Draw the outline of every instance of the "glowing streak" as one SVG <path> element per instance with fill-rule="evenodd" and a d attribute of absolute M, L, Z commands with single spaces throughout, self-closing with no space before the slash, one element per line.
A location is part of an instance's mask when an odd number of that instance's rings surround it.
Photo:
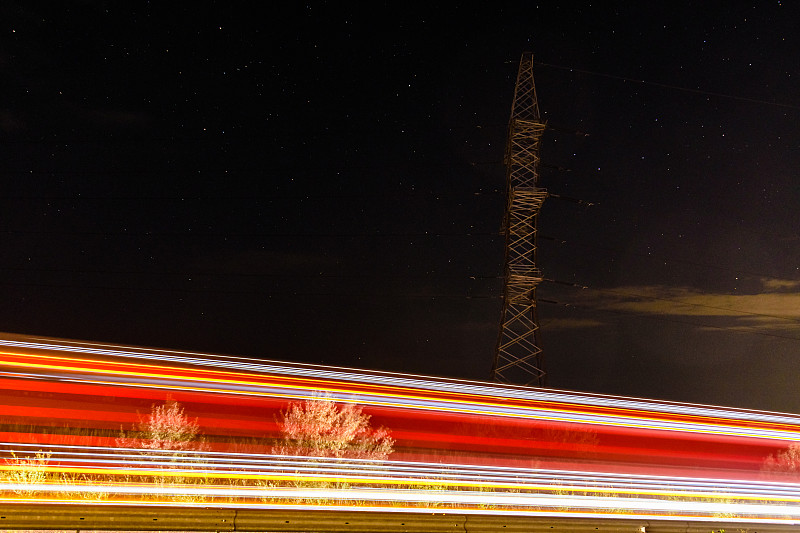
<path fill-rule="evenodd" d="M 75 451 L 81 447 L 71 447 L 74 451 L 61 452 L 62 465 L 43 468 L 48 473 L 82 474 L 93 476 L 157 477 L 162 478 L 213 480 L 227 479 L 292 482 L 347 483 L 354 485 L 421 487 L 435 486 L 444 489 L 470 489 L 502 492 L 507 490 L 533 492 L 539 494 L 559 492 L 626 495 L 639 497 L 732 498 L 743 500 L 769 500 L 783 504 L 800 502 L 800 487 L 794 484 L 751 483 L 683 478 L 638 477 L 636 485 L 625 481 L 629 476 L 559 471 L 540 471 L 510 470 L 509 474 L 516 474 L 518 478 L 511 482 L 506 476 L 492 475 L 495 469 L 487 470 L 451 465 L 444 471 L 440 465 L 424 464 L 369 463 L 350 460 L 315 462 L 315 458 L 274 458 L 266 460 L 250 459 L 239 453 L 232 462 L 227 454 L 196 452 L 189 459 L 164 453 L 155 455 L 79 453 Z M 26 466 L 9 464 L 1 469 L 12 472 L 25 472 Z M 114 463 L 127 462 L 125 468 L 110 468 L 102 465 Z M 381 471 L 365 471 L 363 467 L 382 467 Z M 66 465 L 79 462 L 90 463 L 86 466 Z M 288 469 L 288 473 L 279 470 Z"/>
<path fill-rule="evenodd" d="M 287 377 L 293 375 L 311 376 L 314 380 L 323 379 L 355 382 L 360 384 L 379 383 L 385 388 L 400 390 L 397 384 L 402 383 L 408 388 L 422 388 L 429 394 L 433 391 L 450 391 L 461 395 L 465 394 L 478 395 L 487 394 L 493 397 L 512 398 L 528 401 L 533 400 L 549 403 L 562 401 L 569 397 L 569 402 L 586 405 L 611 406 L 615 409 L 639 411 L 652 410 L 668 413 L 679 413 L 684 416 L 707 418 L 724 412 L 725 418 L 733 418 L 751 422 L 765 422 L 797 425 L 800 418 L 738 409 L 722 410 L 707 406 L 679 405 L 663 402 L 604 397 L 590 394 L 565 393 L 561 391 L 538 391 L 534 389 L 517 389 L 507 386 L 502 388 L 474 382 L 450 380 L 436 380 L 418 377 L 410 381 L 401 375 L 362 371 L 357 374 L 344 372 L 344 369 L 332 370 L 314 366 L 284 363 L 280 366 L 273 364 L 256 363 L 252 360 L 222 356 L 204 355 L 205 359 L 169 356 L 138 351 L 104 350 L 87 349 L 83 347 L 35 344 L 0 340 L 0 344 L 34 347 L 42 349 L 104 354 L 112 356 L 187 363 L 192 365 L 237 368 Z M 160 353 L 186 354 L 191 352 L 162 352 Z"/>
<path fill-rule="evenodd" d="M 418 388 L 428 391 L 448 391 L 460 394 L 485 395 L 496 397 L 547 402 L 559 401 L 578 404 L 604 406 L 635 411 L 655 411 L 686 416 L 731 418 L 766 423 L 796 425 L 800 424 L 800 417 L 794 415 L 760 412 L 751 410 L 724 408 L 648 400 L 605 396 L 594 394 L 502 386 L 464 380 L 436 379 L 404 374 L 392 374 L 376 371 L 360 371 L 341 368 L 335 369 L 305 364 L 268 362 L 237 357 L 164 350 L 153 352 L 98 343 L 77 343 L 63 340 L 61 345 L 51 343 L 32 343 L 0 339 L 0 345 L 4 345 L 57 351 L 80 352 L 121 357 L 165 361 L 204 366 L 235 368 L 267 374 L 304 376 L 309 378 L 370 383 L 393 387 L 400 385 L 409 388 Z M 111 346 L 114 350 L 89 348 L 85 346 Z"/>
<path fill-rule="evenodd" d="M 800 522 L 800 487 L 797 483 L 604 472 L 412 461 L 379 461 L 204 451 L 167 451 L 23 443 L 0 443 L 0 490 L 0 501 L 81 503 L 124 502 L 242 507 L 310 508 L 306 500 L 325 508 L 420 511 L 441 506 L 461 512 L 566 516 L 657 517 L 711 520 L 723 515 L 726 521 L 784 523 Z M 226 399 L 219 396 L 292 399 L 311 398 L 315 391 L 329 392 L 331 399 L 386 408 L 389 413 L 401 410 L 409 419 L 422 414 L 433 422 L 444 415 L 478 415 L 487 421 L 509 419 L 570 423 L 607 428 L 605 435 L 640 430 L 642 435 L 678 446 L 724 442 L 722 458 L 703 448 L 690 457 L 723 460 L 742 457 L 730 447 L 743 442 L 755 450 L 766 449 L 766 443 L 726 439 L 731 436 L 770 441 L 800 440 L 800 417 L 740 410 L 500 386 L 470 382 L 277 363 L 260 363 L 240 358 L 201 356 L 187 352 L 151 352 L 93 345 L 18 342 L 0 339 L 0 344 L 35 353 L 5 352 L 3 375 L 30 383 L 43 379 L 83 384 L 63 392 L 56 388 L 68 385 L 17 385 L 9 379 L 7 407 L 17 406 L 38 423 L 42 416 L 79 417 L 82 404 L 102 387 L 145 388 L 208 394 L 203 403 L 261 405 L 258 401 Z M 509 454 L 532 442 L 522 436 L 509 440 L 489 436 L 471 441 L 474 446 L 506 446 Z M 616 442 L 605 447 L 613 458 L 628 451 L 644 456 L 652 446 Z M 104 421 L 127 416 L 111 407 L 82 415 Z M 540 450 L 555 450 L 559 441 L 539 443 L 524 458 L 529 461 Z M 432 435 L 421 442 L 446 442 L 459 436 Z M 28 398 L 28 390 L 48 399 L 38 404 Z M 84 355 L 77 357 L 37 353 L 42 350 Z M 25 438 L 24 431 L 8 432 L 6 439 Z M 224 427 L 222 415 L 204 418 Z M 156 393 L 129 394 L 138 401 Z M 62 406 L 58 402 L 61 397 L 78 398 Z M 662 444 L 662 459 L 674 452 Z M 695 435 L 658 437 L 663 432 Z M 11 455 L 28 449 L 28 457 Z"/>
<path fill-rule="evenodd" d="M 634 428 L 769 439 L 790 440 L 800 440 L 800 431 L 760 430 L 717 423 L 677 422 L 638 418 L 615 414 L 597 415 L 559 409 L 525 409 L 520 407 L 474 400 L 469 405 L 480 405 L 482 409 L 462 407 L 463 402 L 443 400 L 432 401 L 422 396 L 388 395 L 375 392 L 361 392 L 360 403 L 383 407 L 414 408 L 452 413 L 538 419 L 553 422 L 581 423 L 605 426 L 624 426 Z M 291 389 L 290 385 L 249 380 L 232 372 L 197 370 L 203 377 L 176 375 L 167 372 L 169 367 L 157 367 L 158 372 L 135 372 L 113 367 L 111 368 L 87 368 L 82 370 L 90 373 L 128 376 L 160 380 L 174 380 L 179 384 L 185 381 L 206 383 L 203 379 L 212 377 L 218 382 L 241 387 L 258 387 L 259 392 L 244 392 L 237 388 L 235 394 L 280 396 L 290 398 L 309 398 L 312 392 L 286 394 L 275 391 Z M 31 360 L 32 356 L 25 354 L 7 354 L 25 359 L 26 367 L 53 370 L 76 371 L 74 366 L 37 363 Z M 344 401 L 352 401 L 352 392 L 346 389 L 327 387 L 321 382 L 316 390 L 329 393 Z M 212 393 L 229 393 L 226 389 L 180 386 L 184 390 Z M 64 357 L 46 356 L 35 356 L 49 360 L 67 361 Z M 141 367 L 141 364 L 127 363 L 113 363 L 125 367 Z M 106 385 L 123 385 L 124 383 L 109 381 L 100 381 Z M 88 364 L 97 363 L 89 360 L 68 360 Z M 176 387 L 170 384 L 157 385 L 150 383 L 152 387 Z M 242 379 L 224 379 L 220 376 L 238 376 Z"/>
<path fill-rule="evenodd" d="M 231 497 L 287 500 L 286 499 L 343 501 L 352 501 L 349 507 L 358 506 L 357 502 L 406 504 L 410 509 L 422 504 L 447 505 L 450 511 L 460 511 L 465 508 L 485 507 L 490 506 L 512 508 L 516 511 L 523 511 L 527 508 L 554 510 L 570 507 L 575 515 L 595 514 L 595 510 L 616 508 L 621 511 L 613 515 L 637 513 L 652 516 L 672 515 L 699 517 L 733 513 L 746 517 L 750 521 L 761 518 L 769 520 L 779 516 L 792 521 L 800 519 L 800 507 L 764 504 L 751 504 L 679 501 L 644 498 L 627 498 L 474 492 L 470 491 L 404 491 L 380 489 L 350 489 L 346 490 L 275 488 L 238 488 L 211 486 L 203 487 L 182 486 L 168 487 L 137 485 L 103 485 L 88 487 L 59 484 L 32 486 L 17 484 L 0 484 L 0 491 L 29 491 L 33 489 L 45 490 L 56 495 L 60 493 L 86 493 L 127 494 L 194 497 L 198 498 Z M 32 501 L 24 498 L 4 498 L 0 501 Z M 64 500 L 78 502 L 83 500 Z"/>

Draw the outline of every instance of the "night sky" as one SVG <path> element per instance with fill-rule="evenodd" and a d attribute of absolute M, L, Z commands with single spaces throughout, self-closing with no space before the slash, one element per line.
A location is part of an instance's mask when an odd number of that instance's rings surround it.
<path fill-rule="evenodd" d="M 0 191 L 0 331 L 477 379 L 489 376 L 500 319 L 503 261 L 504 143 L 520 53 L 533 51 L 539 103 L 550 128 L 543 141 L 541 185 L 552 194 L 540 213 L 539 265 L 548 281 L 539 286 L 539 312 L 550 387 L 800 413 L 800 98 L 800 10 L 791 2 L 526 2 L 413 10 L 404 4 L 285 3 L 291 7 L 255 9 L 260 3 L 31 2 L 11 0 L 0 5 L 0 136 L 2 183 Z"/>

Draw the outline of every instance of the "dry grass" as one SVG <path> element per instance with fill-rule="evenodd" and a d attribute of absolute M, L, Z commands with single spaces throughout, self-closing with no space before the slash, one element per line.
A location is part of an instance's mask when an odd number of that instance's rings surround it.
<path fill-rule="evenodd" d="M 51 455 L 50 453 L 45 453 L 40 450 L 32 456 L 18 456 L 13 450 L 11 453 L 12 457 L 5 460 L 5 464 L 12 468 L 0 470 L 0 481 L 19 486 L 13 490 L 17 494 L 21 494 L 29 496 L 35 494 L 41 490 L 41 486 L 45 484 L 49 476 L 47 469 Z"/>

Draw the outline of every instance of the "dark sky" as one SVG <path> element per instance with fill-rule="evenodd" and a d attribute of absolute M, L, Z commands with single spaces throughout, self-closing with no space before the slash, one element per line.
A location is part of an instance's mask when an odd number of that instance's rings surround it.
<path fill-rule="evenodd" d="M 230 2 L 9 2 L 0 6 L 0 171 L 0 280 L 0 331 L 114 342 L 476 379 L 488 377 L 498 329 L 502 291 L 504 172 L 501 164 L 518 60 L 524 49 L 534 52 L 539 103 L 550 127 L 543 140 L 541 185 L 553 194 L 541 211 L 539 263 L 548 281 L 540 287 L 540 316 L 550 387 L 798 412 L 800 364 L 800 50 L 798 8 L 789 2 L 525 2 L 413 10 L 401 2 L 355 7 L 315 2 L 262 10 Z"/>

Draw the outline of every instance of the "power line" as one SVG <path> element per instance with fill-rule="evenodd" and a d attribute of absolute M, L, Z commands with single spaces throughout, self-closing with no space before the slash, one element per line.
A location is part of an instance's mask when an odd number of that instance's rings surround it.
<path fill-rule="evenodd" d="M 272 297 L 277 296 L 306 297 L 337 297 L 346 298 L 369 299 L 390 297 L 395 298 L 436 300 L 436 299 L 469 299 L 482 300 L 499 299 L 501 296 L 491 295 L 478 295 L 443 293 L 412 293 L 408 292 L 394 293 L 381 293 L 365 291 L 343 291 L 339 292 L 323 291 L 308 292 L 298 291 L 267 291 L 249 288 L 245 290 L 230 290 L 202 288 L 158 287 L 128 287 L 116 285 L 88 285 L 66 284 L 30 283 L 20 283 L 0 281 L 0 285 L 7 286 L 44 288 L 48 289 L 112 291 L 139 292 L 163 292 L 201 294 L 256 295 Z"/>
<path fill-rule="evenodd" d="M 326 200 L 349 199 L 382 199 L 395 200 L 399 197 L 407 198 L 432 196 L 439 200 L 466 197 L 497 196 L 504 193 L 496 188 L 491 190 L 463 191 L 403 190 L 371 194 L 344 194 L 338 193 L 322 194 L 318 193 L 310 194 L 262 194 L 235 196 L 197 196 L 185 195 L 151 196 L 121 195 L 109 196 L 88 196 L 77 193 L 73 195 L 23 195 L 15 196 L 11 195 L 3 196 L 2 200 L 27 201 L 169 201 L 187 202 L 191 201 L 202 202 L 239 201 L 282 201 L 313 200 L 317 199 Z"/>
<path fill-rule="evenodd" d="M 180 232 L 131 232 L 127 231 L 113 232 L 44 231 L 28 230 L 0 230 L 0 234 L 15 235 L 39 235 L 60 237 L 69 236 L 110 237 L 116 236 L 139 237 L 218 237 L 231 238 L 245 237 L 330 238 L 368 237 L 383 238 L 408 238 L 431 237 L 500 237 L 497 232 L 463 232 L 441 233 L 428 232 L 404 233 L 388 232 L 384 233 L 380 232 L 326 233 L 316 233 L 288 232 L 284 233 L 268 232 L 239 233 L 235 232 L 204 232 L 187 230 Z"/>
<path fill-rule="evenodd" d="M 618 248 L 580 243 L 569 241 L 555 237 L 546 235 L 539 235 L 540 239 L 554 242 L 558 245 L 576 246 L 587 249 L 596 250 L 618 254 L 626 254 L 661 262 L 665 264 L 670 263 L 674 263 L 683 264 L 702 269 L 714 270 L 732 273 L 739 277 L 768 278 L 777 276 L 772 274 L 768 274 L 747 270 L 736 269 L 715 264 L 703 263 L 686 259 L 682 259 L 671 256 L 662 256 L 650 253 L 637 252 Z M 777 234 L 773 236 L 780 238 Z"/>
<path fill-rule="evenodd" d="M 645 85 L 650 85 L 673 90 L 723 98 L 740 101 L 785 108 L 796 110 L 800 110 L 800 106 L 792 104 L 788 104 L 777 102 L 772 102 L 765 100 L 697 89 L 637 79 L 604 73 L 548 63 L 540 62 L 536 62 L 536 66 L 541 66 L 589 75 L 597 76 Z"/>
<path fill-rule="evenodd" d="M 282 273 L 278 274 L 261 272 L 223 272 L 201 271 L 157 271 L 135 270 L 97 270 L 54 268 L 14 267 L 6 267 L 0 266 L 0 271 L 39 273 L 54 273 L 77 274 L 165 276 L 200 277 L 262 278 L 296 278 L 319 279 L 411 279 L 424 278 L 474 280 L 493 280 L 502 279 L 500 275 L 460 274 L 435 273 L 394 275 L 384 273 L 376 274 L 365 273 L 357 274 L 335 274 L 319 273 L 315 274 L 301 273 Z"/>

